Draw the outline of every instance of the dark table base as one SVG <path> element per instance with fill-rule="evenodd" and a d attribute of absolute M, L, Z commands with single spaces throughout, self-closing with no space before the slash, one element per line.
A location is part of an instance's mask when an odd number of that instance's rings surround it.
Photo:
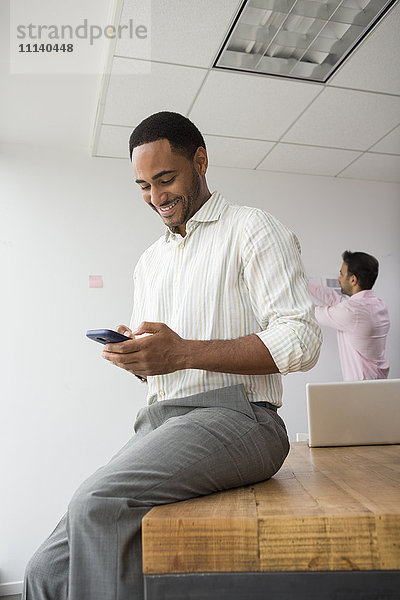
<path fill-rule="evenodd" d="M 400 600 L 400 571 L 341 571 L 319 572 L 298 572 L 226 573 L 205 573 L 158 575 L 148 575 L 144 577 L 145 585 L 145 600 L 308 600 Z"/>

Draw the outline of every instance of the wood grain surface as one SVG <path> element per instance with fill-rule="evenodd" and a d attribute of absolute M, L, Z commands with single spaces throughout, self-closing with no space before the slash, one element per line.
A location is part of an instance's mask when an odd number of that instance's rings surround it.
<path fill-rule="evenodd" d="M 212 572 L 375 570 L 400 569 L 400 445 L 339 447 L 333 448 L 309 448 L 306 443 L 292 443 L 290 453 L 281 470 L 270 480 L 256 484 L 185 501 L 153 508 L 143 519 L 143 573 L 150 574 Z"/>

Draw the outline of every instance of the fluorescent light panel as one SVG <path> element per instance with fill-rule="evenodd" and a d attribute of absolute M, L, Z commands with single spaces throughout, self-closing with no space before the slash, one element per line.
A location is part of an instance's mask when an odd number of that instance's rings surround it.
<path fill-rule="evenodd" d="M 342 62 L 390 7 L 395 0 L 328 0 L 327 2 L 315 0 L 247 0 L 242 6 L 237 19 L 223 46 L 214 65 L 217 68 L 251 72 L 319 82 L 326 82 Z"/>

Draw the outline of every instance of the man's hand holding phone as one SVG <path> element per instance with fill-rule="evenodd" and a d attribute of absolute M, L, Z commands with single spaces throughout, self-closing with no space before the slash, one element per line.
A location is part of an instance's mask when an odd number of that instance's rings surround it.
<path fill-rule="evenodd" d="M 117 329 L 117 331 L 106 329 L 92 330 L 88 330 L 86 334 L 88 338 L 103 344 L 111 344 L 120 343 L 128 341 L 134 337 L 132 331 L 127 327 L 121 324 Z M 137 373 L 132 373 L 137 377 L 143 382 L 146 382 L 146 378 L 136 374 Z"/>
<path fill-rule="evenodd" d="M 186 341 L 163 323 L 145 322 L 134 332 L 125 325 L 118 326 L 117 332 L 129 338 L 129 340 L 105 345 L 102 356 L 117 366 L 126 370 L 144 379 L 151 375 L 159 375 L 173 372 L 185 368 L 185 361 Z"/>

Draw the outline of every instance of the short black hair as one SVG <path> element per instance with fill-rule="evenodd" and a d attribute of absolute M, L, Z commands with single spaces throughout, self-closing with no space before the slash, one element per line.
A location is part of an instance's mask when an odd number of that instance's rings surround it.
<path fill-rule="evenodd" d="M 363 290 L 367 290 L 372 288 L 378 275 L 379 269 L 379 263 L 377 259 L 371 255 L 363 252 L 352 252 L 348 250 L 343 252 L 342 257 L 343 261 L 347 264 L 348 270 L 348 275 L 356 275 L 360 288 Z"/>
<path fill-rule="evenodd" d="M 190 160 L 192 160 L 198 147 L 206 148 L 203 136 L 195 125 L 186 117 L 178 113 L 166 111 L 162 111 L 154 114 L 143 120 L 133 131 L 129 140 L 129 151 L 130 159 L 132 159 L 132 152 L 135 147 L 162 139 L 167 139 L 173 151 L 184 155 Z"/>

